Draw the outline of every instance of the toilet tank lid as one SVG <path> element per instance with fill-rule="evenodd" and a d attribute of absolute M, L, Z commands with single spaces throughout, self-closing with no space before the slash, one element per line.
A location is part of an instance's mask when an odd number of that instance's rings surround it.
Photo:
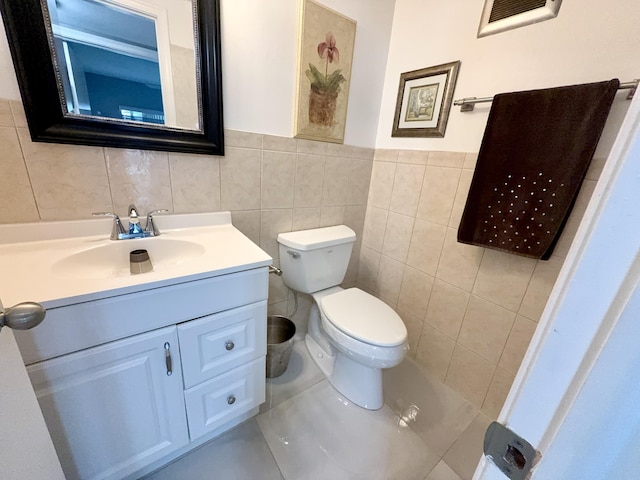
<path fill-rule="evenodd" d="M 350 228 L 344 225 L 326 227 L 293 232 L 281 233 L 278 235 L 277 240 L 282 245 L 302 251 L 306 251 L 318 249 L 335 245 L 354 242 L 356 237 L 355 232 Z"/>

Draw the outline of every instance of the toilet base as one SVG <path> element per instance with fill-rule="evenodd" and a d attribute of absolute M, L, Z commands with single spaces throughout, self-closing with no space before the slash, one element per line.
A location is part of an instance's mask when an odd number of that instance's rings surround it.
<path fill-rule="evenodd" d="M 351 402 L 365 409 L 374 410 L 379 410 L 383 406 L 382 369 L 366 366 L 354 361 L 338 350 L 335 350 L 335 356 L 326 353 L 308 333 L 305 338 L 306 345 L 313 360 L 323 373 L 334 388 Z"/>

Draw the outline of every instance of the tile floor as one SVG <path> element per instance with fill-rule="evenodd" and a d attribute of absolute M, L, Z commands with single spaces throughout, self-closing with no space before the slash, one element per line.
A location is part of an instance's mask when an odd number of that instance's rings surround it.
<path fill-rule="evenodd" d="M 267 381 L 267 401 L 262 405 L 260 414 L 151 475 L 145 480 L 201 480 L 219 478 L 245 480 L 280 479 L 331 480 L 471 480 L 481 452 L 484 432 L 491 420 L 449 388 L 426 375 L 410 360 L 406 360 L 399 366 L 384 372 L 385 404 L 382 409 L 372 412 L 353 405 L 330 386 L 308 355 L 304 342 L 296 342 L 289 366 L 284 375 Z"/>

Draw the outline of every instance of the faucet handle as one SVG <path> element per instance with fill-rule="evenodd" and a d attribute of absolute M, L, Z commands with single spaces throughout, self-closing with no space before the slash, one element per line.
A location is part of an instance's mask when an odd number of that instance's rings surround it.
<path fill-rule="evenodd" d="M 114 213 L 110 212 L 95 212 L 91 214 L 94 216 L 104 216 L 113 218 L 113 222 L 112 231 L 110 236 L 111 240 L 118 240 L 120 234 L 125 234 L 126 232 L 124 227 L 118 215 Z"/>
<path fill-rule="evenodd" d="M 159 229 L 157 229 L 153 220 L 153 215 L 159 213 L 165 213 L 169 211 L 168 209 L 157 209 L 153 210 L 147 214 L 145 229 L 145 231 L 150 233 L 154 236 L 160 235 Z"/>

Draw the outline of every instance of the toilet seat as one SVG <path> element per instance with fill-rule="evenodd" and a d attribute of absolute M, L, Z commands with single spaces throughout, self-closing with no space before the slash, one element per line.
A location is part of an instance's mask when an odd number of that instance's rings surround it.
<path fill-rule="evenodd" d="M 405 325 L 395 311 L 385 303 L 373 296 L 357 288 L 351 288 L 327 295 L 319 299 L 320 306 L 327 320 L 340 331 L 351 337 L 368 344 L 384 347 L 393 347 L 401 345 L 407 341 L 407 331 Z"/>

